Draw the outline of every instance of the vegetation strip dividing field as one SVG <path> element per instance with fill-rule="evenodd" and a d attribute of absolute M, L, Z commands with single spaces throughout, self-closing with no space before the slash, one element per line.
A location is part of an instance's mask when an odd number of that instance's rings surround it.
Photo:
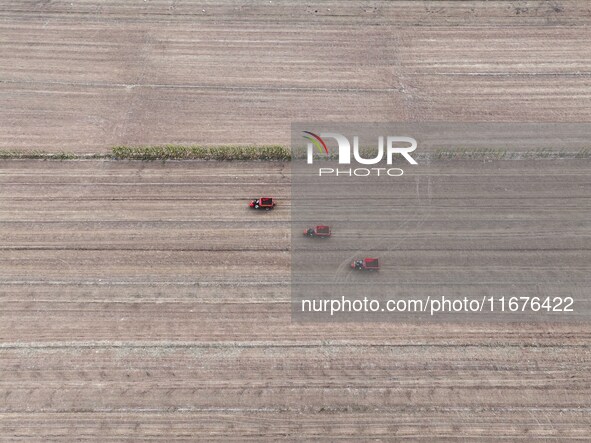
<path fill-rule="evenodd" d="M 51 152 L 36 150 L 0 150 L 0 160 L 30 159 L 51 160 L 69 160 L 92 159 L 103 159 L 113 157 L 109 154 L 78 154 L 71 152 Z"/>
<path fill-rule="evenodd" d="M 120 159 L 151 160 L 182 159 L 219 160 L 276 160 L 283 161 L 291 159 L 291 153 L 289 148 L 277 145 L 257 146 L 214 146 L 210 147 L 198 146 L 166 145 L 162 146 L 136 147 L 119 146 L 112 148 L 113 158 Z"/>
<path fill-rule="evenodd" d="M 22 159 L 63 160 L 104 159 L 153 161 L 160 160 L 203 160 L 226 161 L 290 161 L 294 157 L 290 148 L 280 145 L 246 146 L 227 145 L 213 146 L 162 145 L 141 147 L 119 146 L 113 147 L 110 153 L 96 153 L 52 152 L 37 150 L 0 150 L 0 160 Z M 426 160 L 507 160 L 530 159 L 584 159 L 591 158 L 591 148 L 582 148 L 577 151 L 558 150 L 542 148 L 519 152 L 498 148 L 464 148 L 460 147 L 452 149 L 438 149 L 433 152 L 418 153 L 415 158 Z M 367 156 L 372 154 L 365 150 L 360 155 Z M 336 158 L 333 153 L 328 158 Z"/>

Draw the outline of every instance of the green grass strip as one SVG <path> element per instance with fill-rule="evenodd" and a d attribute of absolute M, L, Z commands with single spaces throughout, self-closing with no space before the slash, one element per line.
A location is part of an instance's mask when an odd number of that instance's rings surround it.
<path fill-rule="evenodd" d="M 69 160 L 92 159 L 101 159 L 110 158 L 112 157 L 109 153 L 101 154 L 78 154 L 70 152 L 49 152 L 37 150 L 0 150 L 0 160 L 5 159 L 28 159 L 51 160 Z"/>
<path fill-rule="evenodd" d="M 226 161 L 289 161 L 295 158 L 306 158 L 305 150 L 296 150 L 292 152 L 289 148 L 279 145 L 247 146 L 203 146 L 163 145 L 157 146 L 134 147 L 130 146 L 119 146 L 112 148 L 111 152 L 89 154 L 66 152 L 51 152 L 36 150 L 0 150 L 0 160 L 21 159 L 60 160 L 75 160 L 98 159 L 131 160 L 151 161 L 164 160 L 203 160 Z M 438 149 L 433 152 L 425 152 L 414 155 L 419 160 L 509 160 L 532 159 L 591 159 L 591 148 L 583 148 L 576 152 L 543 148 L 520 152 L 514 152 L 499 148 L 460 148 L 451 149 Z M 365 158 L 375 157 L 375 149 L 362 149 L 361 155 Z M 314 153 L 314 157 L 320 160 L 327 159 L 326 155 Z M 332 159 L 337 158 L 334 152 L 327 158 Z"/>
<path fill-rule="evenodd" d="M 220 161 L 247 160 L 286 161 L 291 160 L 291 153 L 289 149 L 285 147 L 277 145 L 261 146 L 214 146 L 210 147 L 196 146 L 165 145 L 161 146 L 137 147 L 119 146 L 112 148 L 113 158 L 118 159 L 141 160 L 215 160 Z"/>

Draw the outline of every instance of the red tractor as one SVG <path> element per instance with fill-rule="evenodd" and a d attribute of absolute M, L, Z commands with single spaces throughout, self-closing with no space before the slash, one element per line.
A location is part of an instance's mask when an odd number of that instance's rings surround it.
<path fill-rule="evenodd" d="M 270 210 L 274 208 L 276 204 L 271 197 L 261 197 L 263 198 L 252 200 L 249 205 L 251 207 L 249 208 L 258 209 Z"/>
<path fill-rule="evenodd" d="M 309 228 L 305 230 L 304 231 L 304 236 L 313 237 L 323 238 L 327 238 L 331 236 L 331 230 L 329 226 L 321 225 L 319 225 L 314 228 Z"/>
<path fill-rule="evenodd" d="M 351 263 L 351 268 L 357 270 L 376 271 L 380 270 L 378 258 L 366 258 L 361 260 L 356 260 Z"/>

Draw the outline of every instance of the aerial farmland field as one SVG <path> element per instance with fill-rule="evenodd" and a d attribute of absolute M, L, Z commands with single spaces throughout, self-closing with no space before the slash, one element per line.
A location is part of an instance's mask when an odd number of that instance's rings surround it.
<path fill-rule="evenodd" d="M 247 439 L 466 441 L 555 439 L 588 441 L 591 437 L 591 326 L 585 309 L 576 322 L 325 322 L 292 321 L 291 276 L 292 168 L 289 161 L 125 160 L 111 156 L 113 146 L 288 146 L 293 121 L 382 122 L 591 122 L 591 9 L 585 1 L 400 2 L 330 1 L 307 3 L 280 1 L 0 1 L 0 379 L 0 441 L 179 441 Z M 431 153 L 428 170 L 410 171 L 413 211 L 404 195 L 393 201 L 392 219 L 401 230 L 377 230 L 378 240 L 395 242 L 400 252 L 382 265 L 378 280 L 398 279 L 400 291 L 453 295 L 491 289 L 522 295 L 526 284 L 543 295 L 567 295 L 588 304 L 591 264 L 591 166 L 588 149 L 549 155 L 540 152 L 527 158 L 472 159 Z M 334 248 L 323 257 L 336 260 L 352 249 L 360 234 L 348 229 L 326 241 Z M 278 205 L 273 211 L 252 211 L 249 200 L 271 194 Z M 331 273 L 329 260 L 313 271 Z"/>

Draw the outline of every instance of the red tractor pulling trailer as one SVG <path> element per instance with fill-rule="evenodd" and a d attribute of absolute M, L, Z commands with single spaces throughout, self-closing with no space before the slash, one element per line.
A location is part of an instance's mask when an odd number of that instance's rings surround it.
<path fill-rule="evenodd" d="M 253 200 L 249 203 L 250 208 L 257 209 L 271 210 L 272 209 L 276 206 L 276 204 L 271 197 L 261 197 L 261 198 Z"/>
<path fill-rule="evenodd" d="M 323 225 L 319 225 L 314 228 L 309 228 L 304 231 L 304 235 L 309 237 L 326 238 L 327 238 L 331 236 L 331 230 L 329 226 Z"/>
<path fill-rule="evenodd" d="M 351 268 L 356 270 L 369 271 L 377 271 L 380 269 L 379 262 L 378 258 L 367 258 L 360 260 L 356 260 L 351 263 Z"/>

